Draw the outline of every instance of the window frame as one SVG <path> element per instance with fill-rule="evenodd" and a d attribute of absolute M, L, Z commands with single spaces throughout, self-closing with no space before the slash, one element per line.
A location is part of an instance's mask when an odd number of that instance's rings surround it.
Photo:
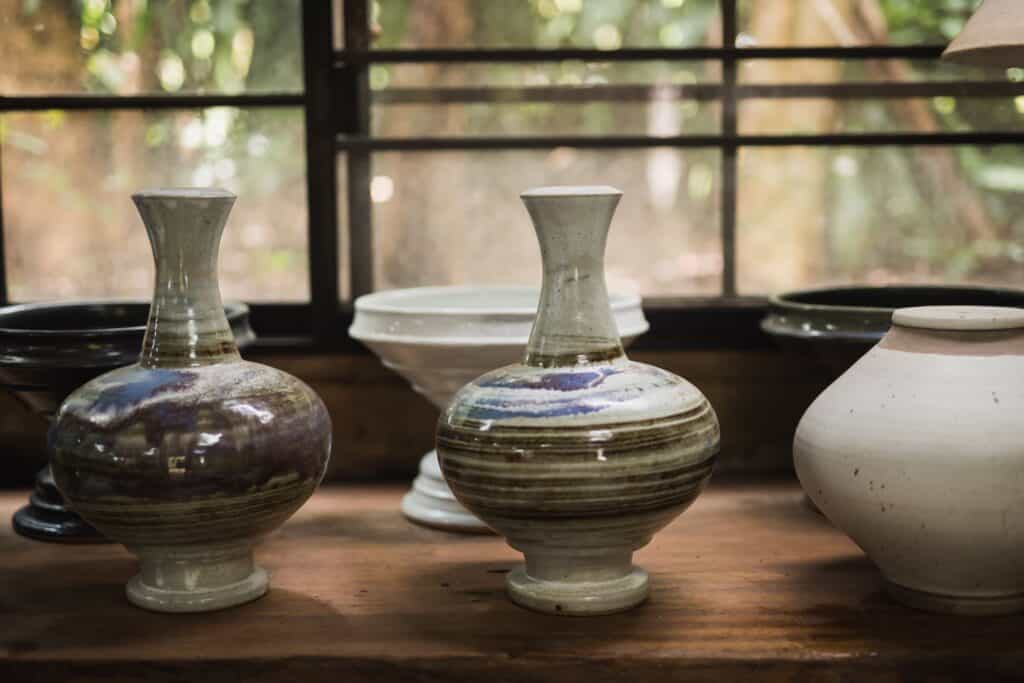
<path fill-rule="evenodd" d="M 341 48 L 335 47 L 335 3 L 328 0 L 302 0 L 304 92 L 225 95 L 212 94 L 111 96 L 83 95 L 0 97 L 0 113 L 49 110 L 103 110 L 193 108 L 217 106 L 301 108 L 304 112 L 308 217 L 309 301 L 301 303 L 250 303 L 253 323 L 265 345 L 276 350 L 358 352 L 364 349 L 346 335 L 353 313 L 352 302 L 340 299 L 339 246 L 344 248 L 349 266 L 348 285 L 351 300 L 374 289 L 371 192 L 371 154 L 378 151 L 403 151 L 545 149 L 557 147 L 639 149 L 653 147 L 708 148 L 721 150 L 720 221 L 723 262 L 721 297 L 645 298 L 645 307 L 652 328 L 635 346 L 639 349 L 746 349 L 767 347 L 770 342 L 758 327 L 769 300 L 736 295 L 737 161 L 743 147 L 984 145 L 1024 143 L 1024 132 L 854 133 L 811 135 L 741 135 L 738 131 L 737 108 L 742 99 L 821 98 L 833 99 L 951 96 L 998 97 L 1024 95 L 1024 83 L 995 81 L 943 81 L 911 83 L 739 84 L 736 69 L 743 60 L 802 59 L 938 59 L 945 45 L 786 47 L 737 47 L 737 0 L 719 0 L 724 46 L 691 48 L 555 49 L 371 49 L 370 0 L 342 0 Z M 568 59 L 614 62 L 645 60 L 712 60 L 721 63 L 721 83 L 688 86 L 687 96 L 721 102 L 719 134 L 660 137 L 640 135 L 578 136 L 502 136 L 390 138 L 373 136 L 370 127 L 371 95 L 367 74 L 373 64 L 499 62 L 555 62 Z M 0 162 L 0 303 L 8 303 L 3 235 L 2 166 Z M 339 216 L 338 158 L 345 154 L 347 230 L 342 234 Z M 488 88 L 469 88 L 460 97 L 486 102 Z"/>

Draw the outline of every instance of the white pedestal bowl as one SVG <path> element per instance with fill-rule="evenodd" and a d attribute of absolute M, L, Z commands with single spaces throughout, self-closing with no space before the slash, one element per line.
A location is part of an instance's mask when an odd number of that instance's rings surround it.
<path fill-rule="evenodd" d="M 485 372 L 520 361 L 532 328 L 539 296 L 539 287 L 446 286 L 413 288 L 378 292 L 360 297 L 355 302 L 355 317 L 348 334 L 370 348 L 388 368 L 400 374 L 439 409 L 443 409 L 461 387 Z M 431 450 L 421 458 L 418 476 L 402 502 L 402 512 L 413 522 L 450 531 L 489 533 L 490 529 L 458 503 L 442 477 L 435 452 Z M 611 293 L 610 297 L 612 310 L 624 345 L 628 345 L 650 327 L 643 314 L 640 296 Z"/>

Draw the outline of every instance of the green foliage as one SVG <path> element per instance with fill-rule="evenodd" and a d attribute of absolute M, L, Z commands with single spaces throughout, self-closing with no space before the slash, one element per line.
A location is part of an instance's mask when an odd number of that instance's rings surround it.
<path fill-rule="evenodd" d="M 955 187 L 931 174 L 927 153 L 911 148 L 824 150 L 822 167 L 829 173 L 829 197 L 823 224 L 827 234 L 824 272 L 853 279 L 869 272 L 904 273 L 919 267 L 952 280 L 1015 273 L 1024 256 L 1018 243 L 1024 232 L 1024 155 L 1016 145 L 991 149 L 959 148 L 946 152 L 954 156 Z M 301 47 L 296 0 L 70 0 L 67 11 L 79 24 L 79 45 L 84 63 L 82 88 L 92 92 L 246 92 L 301 89 Z M 374 0 L 372 17 L 379 30 L 378 47 L 594 47 L 598 48 L 719 45 L 717 0 Z M 444 83 L 417 83 L 405 66 L 374 65 L 370 84 L 377 90 L 400 86 L 484 85 L 497 86 L 681 83 L 712 82 L 720 78 L 716 63 L 638 62 L 623 64 L 571 61 L 552 64 L 478 64 L 446 66 Z M 535 103 L 466 106 L 457 122 L 459 134 L 544 132 L 553 128 L 585 134 L 641 129 L 647 125 L 648 103 L 595 102 L 578 105 Z M 892 44 L 940 44 L 956 36 L 978 0 L 876 0 L 886 19 Z M 263 131 L 275 129 L 274 112 L 232 112 L 222 150 L 202 146 L 204 155 L 241 159 L 263 145 L 266 164 L 284 167 L 288 175 L 302 171 L 294 134 L 268 144 Z M 939 131 L 1021 130 L 1024 101 L 941 97 L 928 101 L 925 111 Z M 839 107 L 837 130 L 907 130 L 899 100 L 870 100 Z M 1024 79 L 1024 70 L 978 71 L 928 61 L 909 64 L 914 79 Z M 711 132 L 718 128 L 718 107 L 704 102 L 677 103 L 687 132 Z M 168 120 L 153 120 L 145 131 L 145 144 L 152 149 L 181 143 L 182 128 Z M 409 117 L 406 108 L 376 107 L 375 131 L 386 133 Z M 994 234 L 974 235 L 963 223 L 963 203 L 971 201 Z M 847 80 L 871 79 L 870 64 L 854 60 L 843 66 Z M 40 0 L 22 0 L 22 15 L 40 12 Z M 29 147 L 30 139 L 7 130 L 8 142 Z M 203 126 L 212 125 L 219 114 L 208 112 L 199 116 Z M 741 18 L 756 0 L 739 0 Z M 267 267 L 284 268 L 280 255 Z M 264 182 L 255 172 L 246 182 Z"/>

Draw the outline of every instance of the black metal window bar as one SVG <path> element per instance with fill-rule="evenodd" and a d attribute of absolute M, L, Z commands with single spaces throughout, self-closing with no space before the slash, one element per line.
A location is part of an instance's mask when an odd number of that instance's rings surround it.
<path fill-rule="evenodd" d="M 339 253 L 338 154 L 345 153 L 348 227 L 344 247 L 350 265 L 348 286 L 352 299 L 373 289 L 373 248 L 370 188 L 372 152 L 385 151 L 492 150 L 574 148 L 718 148 L 721 152 L 721 189 L 722 297 L 646 301 L 651 330 L 641 341 L 644 348 L 750 348 L 766 343 L 757 326 L 766 304 L 763 299 L 736 296 L 737 155 L 741 147 L 975 145 L 1024 144 L 1024 132 L 854 133 L 811 135 L 740 135 L 737 123 L 738 102 L 745 99 L 800 98 L 836 99 L 929 97 L 954 95 L 989 98 L 1024 95 L 1024 83 L 996 81 L 947 81 L 904 83 L 740 84 L 736 67 L 742 60 L 791 59 L 939 59 L 944 45 L 829 47 L 734 47 L 738 33 L 736 0 L 720 0 L 723 47 L 588 49 L 371 49 L 370 0 L 342 0 L 342 49 L 335 49 L 333 3 L 329 0 L 302 0 L 304 90 L 303 94 L 181 95 L 0 97 L 0 112 L 63 109 L 150 109 L 225 106 L 246 107 L 301 107 L 305 113 L 310 301 L 306 304 L 253 304 L 253 323 L 263 336 L 278 337 L 281 348 L 355 349 L 345 333 L 352 314 L 351 302 L 341 301 L 338 283 Z M 554 62 L 568 59 L 607 62 L 654 60 L 718 60 L 722 66 L 721 83 L 683 86 L 683 97 L 721 102 L 720 133 L 712 135 L 658 136 L 630 135 L 572 136 L 377 137 L 371 133 L 369 71 L 372 64 L 460 62 Z M 484 102 L 498 99 L 588 100 L 645 96 L 645 86 L 607 86 L 583 90 L 566 87 L 516 88 L 513 93 L 486 87 L 379 93 L 380 100 L 446 102 Z M 2 216 L 0 212 L 0 301 L 7 302 L 6 277 L 3 270 Z"/>

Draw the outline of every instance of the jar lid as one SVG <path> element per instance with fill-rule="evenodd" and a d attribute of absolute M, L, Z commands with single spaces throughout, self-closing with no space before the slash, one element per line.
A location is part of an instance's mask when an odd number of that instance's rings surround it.
<path fill-rule="evenodd" d="M 940 330 L 965 331 L 988 331 L 1024 328 L 1024 308 L 981 306 L 922 306 L 897 309 L 893 314 L 892 319 L 893 324 L 906 327 Z"/>

